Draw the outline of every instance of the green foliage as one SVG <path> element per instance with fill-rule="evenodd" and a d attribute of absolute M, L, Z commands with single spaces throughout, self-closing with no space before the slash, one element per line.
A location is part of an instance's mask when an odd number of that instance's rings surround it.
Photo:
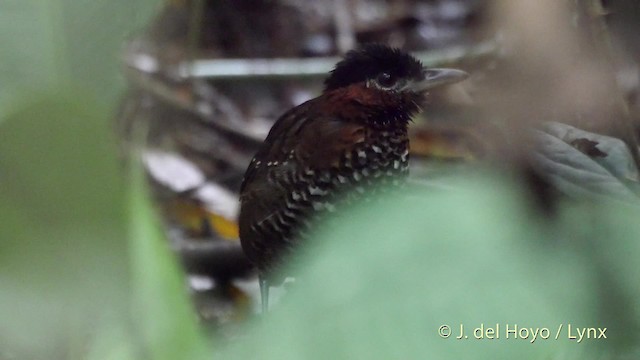
<path fill-rule="evenodd" d="M 142 170 L 140 167 L 134 175 L 134 190 L 131 195 L 130 252 L 132 259 L 132 273 L 134 301 L 134 318 L 138 324 L 150 356 L 154 359 L 196 359 L 200 354 L 203 359 L 206 354 L 206 342 L 197 325 L 196 315 L 191 306 L 186 291 L 184 276 L 179 269 L 174 257 L 170 252 L 160 226 L 150 205 L 148 196 L 144 190 L 144 179 Z"/>
<path fill-rule="evenodd" d="M 75 354 L 89 335 L 88 324 L 101 322 L 103 317 L 123 312 L 128 276 L 126 259 L 123 255 L 127 236 L 124 213 L 124 179 L 118 176 L 118 166 L 104 116 L 94 110 L 95 106 L 78 100 L 77 94 L 53 97 L 42 96 L 5 118 L 0 133 L 0 192 L 3 200 L 0 209 L 0 273 L 3 279 L 0 283 L 0 299 L 1 336 L 28 353 L 44 355 L 55 349 L 55 354 Z"/>
<path fill-rule="evenodd" d="M 141 179 L 128 183 L 118 158 L 111 123 L 112 103 L 122 81 L 118 73 L 118 57 L 123 38 L 146 21 L 159 0 L 82 2 L 62 0 L 11 0 L 0 4 L 0 44 L 3 56 L 0 68 L 0 196 L 0 352 L 0 359 L 59 358 L 121 359 L 147 357 L 161 359 L 189 358 L 205 347 L 187 296 L 183 278 L 151 213 Z"/>
<path fill-rule="evenodd" d="M 52 0 L 5 0 L 0 3 L 0 49 L 2 53 L 0 64 L 0 118 L 14 102 L 29 97 L 34 90 L 58 90 L 59 85 L 79 87 L 87 90 L 104 104 L 111 105 L 122 85 L 122 77 L 118 75 L 120 54 L 123 40 L 134 30 L 138 29 L 147 22 L 162 0 L 142 0 L 130 1 L 122 0 L 100 1 Z"/>
<path fill-rule="evenodd" d="M 475 178 L 449 193 L 432 193 L 413 188 L 408 195 L 389 199 L 378 207 L 363 207 L 336 224 L 329 224 L 307 252 L 305 268 L 289 296 L 253 330 L 251 337 L 227 350 L 222 358 L 291 359 L 413 359 L 422 358 L 455 359 L 481 358 L 492 359 L 585 359 L 633 351 L 633 338 L 640 319 L 638 309 L 628 305 L 637 303 L 637 267 L 634 260 L 640 253 L 637 244 L 640 226 L 630 218 L 639 216 L 638 209 L 605 206 L 602 210 L 568 209 L 566 222 L 556 223 L 536 218 L 520 194 L 503 181 Z M 624 305 L 625 323 L 608 313 L 602 302 L 602 271 L 610 266 L 624 274 L 611 289 L 624 290 L 615 301 Z M 568 339 L 567 324 L 583 327 L 607 327 L 609 340 L 591 340 L 580 343 Z M 505 339 L 505 325 L 550 329 L 551 339 Z M 501 327 L 501 339 L 474 339 L 472 331 L 479 326 L 494 327 L 497 322 Z M 443 324 L 452 326 L 454 335 L 445 340 L 436 331 Z M 611 249 L 612 253 L 596 262 L 591 255 L 595 246 L 599 250 Z M 464 324 L 469 339 L 457 340 L 460 324 Z M 558 340 L 554 337 L 560 324 L 565 324 Z"/>
<path fill-rule="evenodd" d="M 44 96 L 7 117 L 3 123 L 0 136 L 0 239 L 0 319 L 0 338 L 7 357 L 15 352 L 17 358 L 137 358 L 140 353 L 154 359 L 195 358 L 207 348 L 186 293 L 184 279 L 152 214 L 141 175 L 133 178 L 128 192 L 121 166 L 118 162 L 108 120 L 96 105 L 84 100 L 81 94 Z"/>

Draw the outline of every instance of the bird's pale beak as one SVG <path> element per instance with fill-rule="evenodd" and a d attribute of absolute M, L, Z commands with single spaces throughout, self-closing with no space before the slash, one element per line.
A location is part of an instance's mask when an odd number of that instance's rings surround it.
<path fill-rule="evenodd" d="M 466 72 L 461 70 L 444 68 L 431 68 L 427 69 L 425 68 L 423 72 L 424 76 L 424 80 L 417 81 L 410 85 L 412 90 L 416 92 L 423 92 L 438 86 L 456 83 L 465 79 L 470 75 Z"/>

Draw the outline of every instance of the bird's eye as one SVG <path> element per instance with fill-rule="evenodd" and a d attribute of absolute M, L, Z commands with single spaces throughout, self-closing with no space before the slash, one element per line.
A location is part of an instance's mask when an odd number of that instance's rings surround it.
<path fill-rule="evenodd" d="M 396 83 L 396 78 L 388 73 L 384 72 L 377 76 L 376 81 L 382 88 L 392 88 Z"/>

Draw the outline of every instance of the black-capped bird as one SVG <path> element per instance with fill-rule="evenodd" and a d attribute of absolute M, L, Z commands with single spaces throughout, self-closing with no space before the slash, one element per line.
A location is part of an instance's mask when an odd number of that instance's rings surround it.
<path fill-rule="evenodd" d="M 282 262 L 304 239 L 316 220 L 332 212 L 344 202 L 358 201 L 367 196 L 373 196 L 373 184 L 399 184 L 408 173 L 409 143 L 407 129 L 411 117 L 420 111 L 424 101 L 424 92 L 436 86 L 458 82 L 467 77 L 465 72 L 452 69 L 427 69 L 415 58 L 400 50 L 377 44 L 370 44 L 347 53 L 325 81 L 325 88 L 321 95 L 288 111 L 275 122 L 262 146 L 251 162 L 245 174 L 240 193 L 239 233 L 243 250 L 259 272 L 263 313 L 268 309 L 269 285 L 283 280 L 275 277 Z"/>

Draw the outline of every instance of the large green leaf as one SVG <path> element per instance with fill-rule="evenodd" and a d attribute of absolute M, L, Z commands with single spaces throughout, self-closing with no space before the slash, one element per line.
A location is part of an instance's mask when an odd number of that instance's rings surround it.
<path fill-rule="evenodd" d="M 161 0 L 144 0 L 128 1 L 122 0 L 104 1 L 50 0 L 5 0 L 0 3 L 0 50 L 2 54 L 0 65 L 0 118 L 6 114 L 11 103 L 23 97 L 29 97 L 34 90 L 54 89 L 61 84 L 69 84 L 87 89 L 106 104 L 111 104 L 122 85 L 122 77 L 118 74 L 120 53 L 123 40 L 147 21 Z"/>
<path fill-rule="evenodd" d="M 89 330 L 125 311 L 128 277 L 126 255 L 125 191 L 107 120 L 100 107 L 75 94 L 54 96 L 35 96 L 32 103 L 12 113 L 1 125 L 0 143 L 0 260 L 0 338 L 9 343 L 7 348 L 39 358 L 74 357 L 82 352 L 93 333 Z"/>
<path fill-rule="evenodd" d="M 137 357 L 140 351 L 154 359 L 194 358 L 207 349 L 187 294 L 184 278 L 154 217 L 141 178 L 134 182 L 128 196 L 121 165 L 116 158 L 115 142 L 101 107 L 88 101 L 77 93 L 67 95 L 42 96 L 6 118 L 0 132 L 0 278 L 0 357 L 14 355 L 20 358 L 93 358 Z"/>
<path fill-rule="evenodd" d="M 128 201 L 121 167 L 116 158 L 117 153 L 110 123 L 111 104 L 122 82 L 119 71 L 119 56 L 123 40 L 147 20 L 161 0 L 142 0 L 134 1 L 10 0 L 0 3 L 0 46 L 3 56 L 0 69 L 0 227 L 0 358 L 139 358 L 142 354 L 158 358 L 183 358 L 204 348 L 180 273 L 152 216 L 139 183 L 131 190 Z M 137 306 L 131 315 L 131 293 Z M 131 316 L 137 321 L 132 329 Z"/>
<path fill-rule="evenodd" d="M 328 223 L 302 257 L 305 266 L 291 292 L 251 332 L 251 336 L 227 349 L 223 357 L 237 359 L 477 359 L 575 359 L 596 358 L 619 349 L 609 347 L 618 341 L 590 339 L 579 343 L 568 336 L 577 335 L 576 327 L 610 328 L 609 337 L 620 338 L 622 330 L 632 335 L 639 316 L 629 307 L 625 309 L 631 320 L 628 327 L 618 326 L 617 320 L 603 315 L 600 297 L 599 267 L 594 267 L 584 252 L 574 250 L 581 244 L 565 239 L 573 234 L 585 214 L 569 208 L 566 227 L 538 218 L 521 195 L 510 186 L 500 181 L 474 178 L 453 191 L 436 193 L 415 189 L 375 206 L 361 207 L 351 214 L 344 214 L 334 223 Z M 549 328 L 549 339 L 507 339 L 506 325 L 513 327 Z M 616 249 L 640 236 L 640 229 L 635 228 L 624 235 L 611 240 L 591 236 L 590 240 L 605 248 L 605 241 L 617 241 Z M 483 324 L 484 328 L 500 326 L 500 339 L 476 339 L 472 331 Z M 631 280 L 633 259 L 640 255 L 635 246 L 624 264 L 615 267 L 628 275 L 619 280 L 621 285 Z M 440 325 L 451 325 L 454 335 L 445 339 L 438 335 Z M 600 228 L 608 221 L 604 216 L 595 222 L 587 222 L 585 226 Z M 461 324 L 465 326 L 467 339 L 456 340 Z M 622 304 L 634 298 L 624 295 Z M 561 324 L 559 338 L 555 338 Z M 588 242 L 581 242 L 588 249 Z"/>
<path fill-rule="evenodd" d="M 133 173 L 134 176 L 130 202 L 131 218 L 131 241 L 130 252 L 133 262 L 134 308 L 134 318 L 138 324 L 151 359 L 163 360 L 204 358 L 207 354 L 206 342 L 197 323 L 197 318 L 187 294 L 187 284 L 173 253 L 169 251 L 168 241 L 164 236 L 159 222 L 154 213 L 144 187 L 143 169 L 139 166 Z"/>

